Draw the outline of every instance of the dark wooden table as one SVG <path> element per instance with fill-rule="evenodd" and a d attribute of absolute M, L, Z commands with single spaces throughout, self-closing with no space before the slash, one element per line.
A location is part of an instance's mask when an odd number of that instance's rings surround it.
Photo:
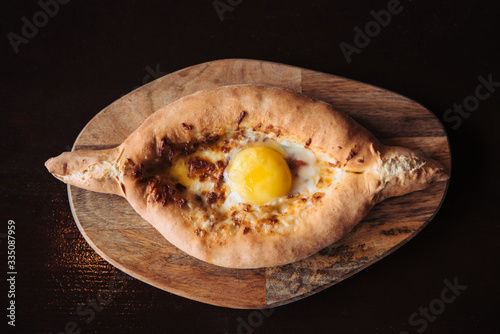
<path fill-rule="evenodd" d="M 42 0 L 2 2 L 1 132 L 1 195 L 2 221 L 0 240 L 4 278 L 2 286 L 2 324 L 11 333 L 413 333 L 495 333 L 498 328 L 496 306 L 499 299 L 498 192 L 500 81 L 499 23 L 493 1 L 441 2 L 407 1 L 313 1 L 309 2 L 221 0 L 215 1 L 125 1 L 112 4 L 95 1 Z M 70 149 L 81 128 L 99 111 L 124 94 L 163 75 L 199 63 L 222 58 L 254 58 L 288 64 L 355 79 L 398 92 L 423 104 L 442 120 L 450 136 L 453 170 L 448 194 L 438 215 L 417 237 L 390 256 L 333 287 L 292 304 L 262 311 L 228 309 L 199 303 L 165 292 L 121 273 L 97 255 L 82 237 L 74 222 L 68 202 L 66 186 L 47 173 L 42 163 L 48 158 Z M 8 269 L 8 228 L 15 225 L 15 269 Z M 15 300 L 15 327 L 7 325 L 10 301 Z"/>

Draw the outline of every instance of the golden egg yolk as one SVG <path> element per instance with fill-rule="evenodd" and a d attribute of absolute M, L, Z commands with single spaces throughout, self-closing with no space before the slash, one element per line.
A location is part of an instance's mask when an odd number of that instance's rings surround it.
<path fill-rule="evenodd" d="M 233 159 L 229 167 L 227 175 L 231 183 L 231 189 L 237 192 L 247 203 L 260 205 L 265 204 L 274 198 L 287 195 L 290 190 L 292 182 L 291 172 L 285 160 L 282 155 L 272 148 L 255 146 L 247 148 L 238 152 Z"/>

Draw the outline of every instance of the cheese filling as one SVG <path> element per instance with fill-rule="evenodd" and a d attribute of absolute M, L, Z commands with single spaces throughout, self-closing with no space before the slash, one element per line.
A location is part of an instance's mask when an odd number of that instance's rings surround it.
<path fill-rule="evenodd" d="M 221 243 L 231 235 L 239 233 L 284 234 L 293 232 L 318 204 L 334 183 L 340 181 L 345 173 L 334 163 L 330 163 L 325 155 L 312 152 L 311 150 L 288 139 L 284 139 L 272 133 L 243 129 L 239 131 L 232 130 L 221 134 L 218 141 L 209 145 L 200 145 L 195 152 L 175 158 L 163 177 L 173 185 L 180 184 L 187 189 L 181 194 L 187 199 L 183 214 L 193 227 L 194 233 L 210 242 Z"/>

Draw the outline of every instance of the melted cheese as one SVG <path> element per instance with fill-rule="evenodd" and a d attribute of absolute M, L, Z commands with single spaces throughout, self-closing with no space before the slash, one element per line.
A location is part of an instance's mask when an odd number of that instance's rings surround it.
<path fill-rule="evenodd" d="M 198 235 L 216 243 L 223 243 L 228 236 L 236 233 L 285 234 L 293 232 L 297 227 L 299 222 L 307 218 L 311 211 L 316 209 L 316 201 L 321 201 L 321 197 L 331 190 L 333 184 L 340 181 L 346 173 L 334 165 L 335 161 L 330 161 L 326 155 L 315 153 L 288 139 L 279 138 L 272 134 L 267 134 L 257 131 L 245 130 L 240 132 L 232 131 L 222 134 L 218 142 L 209 146 L 201 146 L 194 154 L 176 160 L 169 175 L 175 182 L 179 182 L 187 187 L 187 192 L 193 196 L 188 202 L 189 209 L 187 214 L 194 230 Z M 301 162 L 296 169 L 292 169 L 292 181 L 291 190 L 284 196 L 275 198 L 261 205 L 250 204 L 236 192 L 232 190 L 228 182 L 227 167 L 223 171 L 223 182 L 218 185 L 214 177 L 205 178 L 202 182 L 199 178 L 189 178 L 189 159 L 201 158 L 212 164 L 223 161 L 226 165 L 230 165 L 236 154 L 245 148 L 253 146 L 269 147 L 279 152 L 287 159 L 291 161 L 297 160 Z M 223 194 L 222 198 L 211 203 L 207 197 L 211 192 L 218 194 Z M 213 176 L 219 176 L 220 170 Z M 192 200 L 198 195 L 198 201 Z"/>

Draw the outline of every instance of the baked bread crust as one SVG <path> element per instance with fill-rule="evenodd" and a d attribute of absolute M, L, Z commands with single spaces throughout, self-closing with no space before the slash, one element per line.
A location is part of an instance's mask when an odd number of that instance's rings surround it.
<path fill-rule="evenodd" d="M 203 90 L 183 98 L 155 112 L 119 146 L 110 150 L 66 152 L 45 162 L 48 170 L 57 178 L 67 183 L 90 190 L 123 196 L 142 217 L 149 222 L 170 242 L 187 253 L 204 261 L 225 267 L 240 268 L 250 268 L 274 266 L 293 262 L 311 255 L 339 239 L 352 229 L 368 212 L 375 204 L 388 197 L 401 195 L 425 188 L 433 182 L 447 180 L 448 174 L 438 162 L 403 147 L 391 147 L 383 145 L 369 132 L 348 116 L 333 109 L 330 105 L 284 89 L 257 85 L 234 85 Z M 186 148 L 186 144 L 231 129 L 241 128 L 250 129 L 257 127 L 273 131 L 282 137 L 303 145 L 314 152 L 328 156 L 338 167 L 348 173 L 310 209 L 307 219 L 301 219 L 292 233 L 273 233 L 265 235 L 257 232 L 247 233 L 242 229 L 231 235 L 222 243 L 214 243 L 194 233 L 186 205 L 173 202 L 166 204 L 151 200 L 151 182 L 141 182 L 138 177 L 141 172 L 139 165 L 161 160 L 166 138 L 170 145 Z"/>

